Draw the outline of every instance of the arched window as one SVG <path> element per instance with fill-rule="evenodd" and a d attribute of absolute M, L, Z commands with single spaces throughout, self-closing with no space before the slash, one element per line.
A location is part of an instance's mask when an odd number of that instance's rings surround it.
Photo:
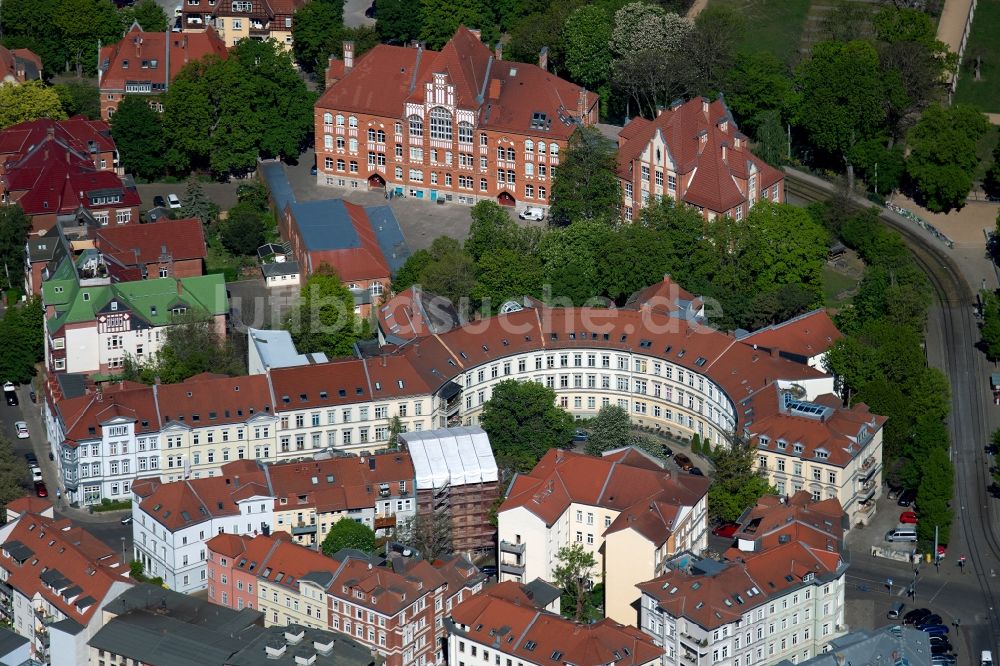
<path fill-rule="evenodd" d="M 557 156 L 559 152 L 559 147 L 557 144 L 553 143 L 551 146 L 550 153 L 553 156 Z"/>
<path fill-rule="evenodd" d="M 421 138 L 423 135 L 423 122 L 420 116 L 416 115 L 412 115 L 408 117 L 409 125 L 409 133 L 411 138 Z"/>
<path fill-rule="evenodd" d="M 336 116 L 336 126 L 341 127 L 345 126 L 344 125 L 344 117 L 341 113 Z"/>
<path fill-rule="evenodd" d="M 458 130 L 458 139 L 460 143 L 471 144 L 473 140 L 473 129 L 471 124 L 463 121 L 459 123 Z"/>
<path fill-rule="evenodd" d="M 538 151 L 539 155 L 545 155 L 546 153 L 546 144 L 543 140 L 543 142 L 539 142 L 538 147 Z"/>
<path fill-rule="evenodd" d="M 506 149 L 507 159 L 507 160 L 512 161 L 516 160 L 516 155 L 515 150 L 513 147 L 509 147 Z"/>
<path fill-rule="evenodd" d="M 357 139 L 353 138 L 350 139 L 349 148 L 350 152 L 355 153 L 358 151 L 358 143 Z"/>
<path fill-rule="evenodd" d="M 355 128 L 358 127 L 358 119 L 354 116 L 353 115 L 349 117 L 349 127 Z"/>
<path fill-rule="evenodd" d="M 328 150 L 332 149 L 333 145 L 333 137 L 330 134 L 324 135 L 324 148 Z"/>
<path fill-rule="evenodd" d="M 394 130 L 396 135 L 398 135 L 402 133 L 402 123 L 397 121 L 394 125 Z"/>
<path fill-rule="evenodd" d="M 447 110 L 442 107 L 435 107 L 430 112 L 430 135 L 432 139 L 452 140 L 452 122 L 451 117 Z"/>
<path fill-rule="evenodd" d="M 374 129 L 370 127 L 367 131 L 368 141 L 371 142 L 375 142 L 376 138 L 376 133 Z"/>
<path fill-rule="evenodd" d="M 329 125 L 333 123 L 333 116 L 331 113 L 327 112 L 324 115 L 323 120 L 324 124 Z"/>
<path fill-rule="evenodd" d="M 534 165 L 528 161 L 524 166 L 525 176 L 529 177 L 533 177 L 534 173 Z"/>
<path fill-rule="evenodd" d="M 534 142 L 529 139 L 525 141 L 524 148 L 525 152 L 529 154 L 534 152 Z"/>

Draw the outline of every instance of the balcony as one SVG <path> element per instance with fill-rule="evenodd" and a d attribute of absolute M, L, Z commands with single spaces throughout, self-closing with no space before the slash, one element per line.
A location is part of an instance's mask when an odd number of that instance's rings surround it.
<path fill-rule="evenodd" d="M 501 553 L 510 553 L 520 555 L 524 555 L 526 543 L 514 543 L 502 540 L 499 543 L 499 549 Z"/>
<path fill-rule="evenodd" d="M 374 522 L 374 530 L 385 529 L 392 529 L 396 527 L 397 524 L 396 515 L 382 516 L 376 515 Z"/>
<path fill-rule="evenodd" d="M 867 501 L 859 503 L 859 510 L 866 515 L 870 515 L 875 512 L 876 504 L 874 501 Z"/>
<path fill-rule="evenodd" d="M 859 481 L 863 483 L 868 481 L 874 477 L 881 469 L 881 464 L 874 464 L 867 468 L 867 469 L 862 466 L 863 474 L 859 477 Z"/>
<path fill-rule="evenodd" d="M 862 470 L 865 471 L 869 470 L 875 464 L 876 460 L 875 456 L 870 455 L 862 462 L 861 467 Z"/>
<path fill-rule="evenodd" d="M 316 534 L 317 530 L 317 527 L 315 523 L 298 522 L 292 525 L 291 532 L 294 535 Z"/>
<path fill-rule="evenodd" d="M 500 562 L 498 566 L 500 574 L 507 574 L 522 577 L 525 572 L 525 568 L 523 565 L 519 565 Z"/>

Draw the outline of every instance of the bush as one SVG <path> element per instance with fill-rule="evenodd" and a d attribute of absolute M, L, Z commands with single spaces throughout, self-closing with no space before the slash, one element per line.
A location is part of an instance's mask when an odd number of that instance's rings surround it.
<path fill-rule="evenodd" d="M 98 505 L 92 507 L 93 511 L 98 512 L 103 512 L 125 510 L 129 510 L 132 508 L 132 504 L 131 500 L 124 500 L 114 501 L 108 498 L 102 498 L 101 503 Z"/>

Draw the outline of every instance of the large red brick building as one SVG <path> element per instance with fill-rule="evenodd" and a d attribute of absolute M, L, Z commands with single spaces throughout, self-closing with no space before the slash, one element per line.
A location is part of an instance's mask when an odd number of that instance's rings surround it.
<path fill-rule="evenodd" d="M 343 61 L 331 61 L 327 76 L 327 90 L 314 106 L 318 183 L 343 188 L 385 187 L 395 194 L 430 200 L 445 199 L 470 204 L 487 198 L 505 205 L 528 204 L 547 206 L 559 153 L 577 126 L 597 122 L 599 96 L 557 77 L 538 65 L 504 61 L 480 41 L 478 32 L 462 26 L 439 53 L 416 47 L 378 45 L 355 61 L 352 42 L 345 43 Z"/>
<path fill-rule="evenodd" d="M 223 59 L 227 57 L 228 53 L 225 43 L 212 27 L 198 33 L 156 32 L 145 32 L 135 22 L 120 42 L 100 48 L 98 75 L 102 119 L 109 120 L 126 94 L 142 95 L 150 98 L 151 105 L 159 111 L 163 109 L 158 97 L 165 93 L 171 82 L 188 63 L 213 55 Z"/>
<path fill-rule="evenodd" d="M 652 120 L 634 118 L 618 134 L 618 172 L 623 194 L 622 215 L 627 220 L 632 220 L 651 198 L 669 197 L 698 208 L 708 220 L 726 216 L 741 220 L 757 200 L 784 201 L 783 175 L 749 151 L 748 138 L 739 131 L 722 96 L 715 101 L 699 98 L 675 103 Z"/>

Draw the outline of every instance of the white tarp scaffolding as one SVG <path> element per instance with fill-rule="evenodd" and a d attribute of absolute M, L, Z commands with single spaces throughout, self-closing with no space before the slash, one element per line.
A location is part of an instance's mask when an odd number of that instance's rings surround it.
<path fill-rule="evenodd" d="M 479 426 L 447 428 L 435 430 L 400 433 L 399 438 L 405 442 L 414 466 L 417 489 L 437 489 L 449 485 L 462 485 L 475 483 L 494 482 L 498 480 L 498 469 L 487 434 Z"/>

